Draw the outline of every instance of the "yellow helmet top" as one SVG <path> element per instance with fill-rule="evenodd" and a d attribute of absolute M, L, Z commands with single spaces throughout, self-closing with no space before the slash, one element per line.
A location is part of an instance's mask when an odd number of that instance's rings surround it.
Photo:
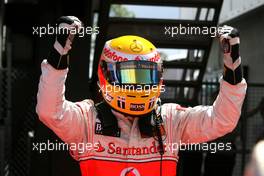
<path fill-rule="evenodd" d="M 137 36 L 128 35 L 126 36 L 122 36 L 111 40 L 109 45 L 110 45 L 111 48 L 117 51 L 127 54 L 143 55 L 151 53 L 156 50 L 156 48 L 152 43 L 145 39 L 141 37 Z"/>

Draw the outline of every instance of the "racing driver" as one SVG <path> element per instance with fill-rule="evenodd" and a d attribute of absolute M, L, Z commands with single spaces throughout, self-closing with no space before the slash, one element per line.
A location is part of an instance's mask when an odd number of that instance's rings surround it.
<path fill-rule="evenodd" d="M 241 58 L 239 54 L 239 35 L 236 29 L 225 25 L 219 38 L 225 47 L 224 54 L 224 72 L 220 82 L 220 89 L 219 94 L 212 106 L 200 106 L 184 108 L 175 103 L 161 104 L 159 99 L 160 93 L 163 89 L 162 82 L 162 61 L 154 45 L 149 41 L 141 37 L 131 35 L 118 37 L 106 42 L 99 61 L 98 70 L 98 84 L 104 101 L 95 105 L 92 100 L 88 99 L 78 102 L 72 102 L 65 99 L 65 82 L 69 68 L 69 53 L 74 35 L 71 31 L 81 29 L 81 23 L 78 18 L 71 16 L 64 16 L 58 19 L 59 27 L 68 30 L 66 34 L 56 34 L 54 46 L 49 55 L 41 64 L 42 74 L 40 78 L 36 110 L 41 121 L 52 130 L 67 144 L 74 144 L 85 143 L 96 144 L 94 148 L 82 150 L 78 148 L 70 152 L 73 158 L 79 162 L 82 176 L 103 176 L 107 175 L 120 176 L 134 175 L 139 176 L 175 176 L 178 157 L 178 149 L 172 149 L 173 144 L 181 144 L 200 143 L 212 140 L 231 132 L 236 126 L 240 116 L 247 85 L 242 76 L 241 65 Z"/>

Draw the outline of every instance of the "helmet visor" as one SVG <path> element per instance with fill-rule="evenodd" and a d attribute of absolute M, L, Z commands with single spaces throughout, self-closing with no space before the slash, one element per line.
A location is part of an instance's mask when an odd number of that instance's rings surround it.
<path fill-rule="evenodd" d="M 161 65 L 154 62 L 146 61 L 138 61 L 132 60 L 134 61 L 130 61 L 111 63 L 107 63 L 107 74 L 106 76 L 109 83 L 113 84 L 117 84 L 121 85 L 125 84 L 134 85 L 158 85 L 160 81 L 162 73 Z"/>

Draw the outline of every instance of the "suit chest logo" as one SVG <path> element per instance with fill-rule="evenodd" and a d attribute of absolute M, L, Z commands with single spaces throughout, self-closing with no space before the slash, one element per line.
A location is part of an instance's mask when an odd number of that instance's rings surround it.
<path fill-rule="evenodd" d="M 95 134 L 109 136 L 116 137 L 120 137 L 121 133 L 121 129 L 119 128 L 115 129 L 115 130 L 111 128 L 104 130 L 102 124 L 103 123 L 97 122 L 96 121 L 95 128 Z"/>
<path fill-rule="evenodd" d="M 155 141 L 153 141 L 150 146 L 133 146 L 129 147 L 119 146 L 112 142 L 107 143 L 109 144 L 103 145 L 99 142 L 98 143 L 98 150 L 95 151 L 98 152 L 106 152 L 109 154 L 114 154 L 126 156 L 131 155 L 129 156 L 141 155 L 158 154 L 159 152 L 159 148 Z"/>

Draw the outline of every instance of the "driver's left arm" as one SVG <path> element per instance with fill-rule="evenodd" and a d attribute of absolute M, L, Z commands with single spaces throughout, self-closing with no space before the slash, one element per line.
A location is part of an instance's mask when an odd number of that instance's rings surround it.
<path fill-rule="evenodd" d="M 209 141 L 215 139 L 224 135 L 232 131 L 236 126 L 238 122 L 239 118 L 241 114 L 242 105 L 246 94 L 247 85 L 245 79 L 243 79 L 241 67 L 241 58 L 239 52 L 239 42 L 240 44 L 239 34 L 237 30 L 233 28 L 228 26 L 224 26 L 222 35 L 220 37 L 220 42 L 225 41 L 229 41 L 230 50 L 224 53 L 224 70 L 223 77 L 220 82 L 220 90 L 218 96 L 212 106 L 197 106 L 192 108 L 188 108 L 183 111 L 176 111 L 175 117 L 176 115 L 177 117 L 175 120 L 177 130 L 180 131 L 180 139 L 185 143 L 197 143 Z"/>

